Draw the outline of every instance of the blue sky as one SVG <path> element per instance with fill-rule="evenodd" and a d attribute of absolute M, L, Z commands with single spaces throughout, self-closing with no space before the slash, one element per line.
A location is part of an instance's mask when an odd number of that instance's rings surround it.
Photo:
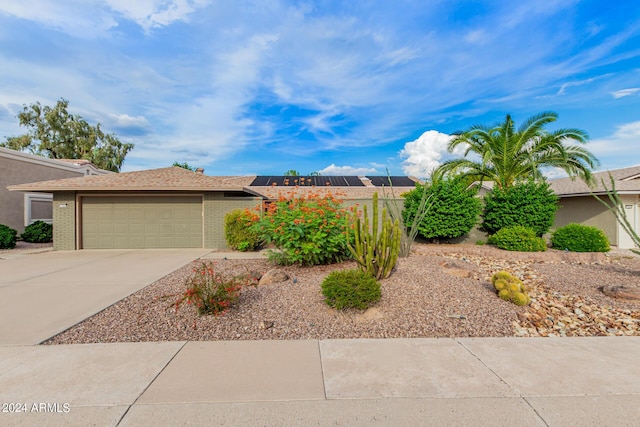
<path fill-rule="evenodd" d="M 600 159 L 602 169 L 640 165 L 640 1 L 476 1 L 372 0 L 368 1 L 216 0 L 23 0 L 0 3 L 0 138 L 22 134 L 16 116 L 24 104 L 39 102 L 52 106 L 62 96 L 70 101 L 70 111 L 136 145 L 124 164 L 123 171 L 164 167 L 178 161 L 205 168 L 208 175 L 281 174 L 292 168 L 303 173 L 346 174 L 404 174 L 422 176 L 450 156 L 445 150 L 449 134 L 476 124 L 494 124 L 510 113 L 518 124 L 535 113 L 550 110 L 560 114 L 556 127 L 578 127 L 590 133 L 589 149 Z"/>

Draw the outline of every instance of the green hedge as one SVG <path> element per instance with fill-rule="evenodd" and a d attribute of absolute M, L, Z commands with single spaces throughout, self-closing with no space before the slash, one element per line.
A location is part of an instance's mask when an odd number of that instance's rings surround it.
<path fill-rule="evenodd" d="M 27 226 L 21 236 L 24 241 L 32 243 L 46 243 L 51 241 L 53 237 L 53 226 L 49 224 L 42 221 L 35 221 L 35 222 Z"/>
<path fill-rule="evenodd" d="M 505 227 L 488 238 L 488 243 L 493 244 L 504 250 L 527 252 L 537 252 L 546 251 L 547 247 L 544 239 L 535 235 L 537 234 L 530 228 L 521 226 Z"/>
<path fill-rule="evenodd" d="M 15 247 L 17 238 L 17 231 L 5 225 L 0 224 L 0 249 L 11 249 Z"/>
<path fill-rule="evenodd" d="M 330 306 L 337 309 L 351 308 L 366 309 L 380 299 L 381 295 L 380 283 L 374 278 L 358 269 L 351 269 L 349 270 L 337 270 L 330 273 L 323 281 L 321 287 L 326 303 Z"/>
<path fill-rule="evenodd" d="M 452 179 L 454 180 L 443 180 L 429 186 L 425 189 L 421 184 L 417 184 L 415 189 L 405 194 L 403 217 L 407 225 L 411 224 L 419 205 L 424 190 L 431 197 L 428 202 L 431 206 L 425 218 L 419 226 L 419 234 L 426 239 L 447 239 L 460 237 L 468 233 L 477 223 L 481 209 L 482 203 L 476 196 L 477 190 L 468 189 L 463 181 Z"/>
<path fill-rule="evenodd" d="M 558 208 L 558 198 L 552 191 L 547 183 L 539 183 L 529 182 L 520 184 L 504 189 L 495 187 L 492 191 L 485 196 L 485 207 L 482 216 L 483 221 L 481 227 L 491 235 L 504 228 L 519 225 L 533 229 L 537 236 L 541 236 L 549 231 L 554 221 L 555 212 Z"/>
<path fill-rule="evenodd" d="M 606 252 L 610 250 L 610 245 L 606 236 L 602 230 L 592 226 L 587 226 L 575 223 L 571 223 L 556 230 L 553 234 L 551 240 L 552 247 L 556 249 L 572 251 L 573 252 Z"/>

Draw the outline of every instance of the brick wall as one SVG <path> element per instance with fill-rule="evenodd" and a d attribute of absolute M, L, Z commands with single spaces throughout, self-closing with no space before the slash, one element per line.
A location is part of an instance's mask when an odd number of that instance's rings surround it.
<path fill-rule="evenodd" d="M 217 249 L 227 248 L 224 233 L 224 218 L 227 213 L 235 209 L 242 209 L 246 208 L 253 209 L 261 204 L 262 199 L 257 197 L 224 197 L 224 193 L 205 193 L 204 200 L 204 248 Z"/>
<path fill-rule="evenodd" d="M 58 192 L 54 193 L 53 204 L 53 242 L 54 250 L 76 250 L 76 244 L 75 203 L 75 192 L 71 191 L 67 192 Z"/>

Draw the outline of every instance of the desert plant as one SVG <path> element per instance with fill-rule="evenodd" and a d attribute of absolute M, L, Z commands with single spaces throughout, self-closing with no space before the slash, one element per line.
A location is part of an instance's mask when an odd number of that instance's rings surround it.
<path fill-rule="evenodd" d="M 415 222 L 421 200 L 425 194 L 429 197 L 431 205 L 429 211 L 418 224 L 419 235 L 427 239 L 448 239 L 461 237 L 469 232 L 477 222 L 481 207 L 481 201 L 476 196 L 477 190 L 467 188 L 460 179 L 441 179 L 425 185 L 416 184 L 416 188 L 405 195 L 405 208 L 403 213 L 406 224 L 412 226 Z"/>
<path fill-rule="evenodd" d="M 348 258 L 347 241 L 345 235 L 348 212 L 342 206 L 341 202 L 331 194 L 322 195 L 310 193 L 305 196 L 281 196 L 278 201 L 271 203 L 262 217 L 253 227 L 267 243 L 273 243 L 280 252 L 272 252 L 271 259 L 283 264 L 317 265 L 338 262 Z"/>
<path fill-rule="evenodd" d="M 511 251 L 534 252 L 546 251 L 546 243 L 543 238 L 536 236 L 535 232 L 529 228 L 521 226 L 505 227 L 488 238 L 488 243 L 495 245 L 500 248 Z"/>
<path fill-rule="evenodd" d="M 362 271 L 367 273 L 378 280 L 386 278 L 390 275 L 397 262 L 401 240 L 401 233 L 398 219 L 394 221 L 387 215 L 386 207 L 382 209 L 381 222 L 378 216 L 378 195 L 376 191 L 373 195 L 372 219 L 370 221 L 366 205 L 364 206 L 363 219 L 361 219 L 358 210 L 354 208 L 347 232 L 347 247 Z M 351 228 L 353 228 L 353 243 L 351 243 Z"/>
<path fill-rule="evenodd" d="M 17 238 L 17 231 L 5 225 L 0 224 L 0 249 L 11 249 L 15 247 Z"/>
<path fill-rule="evenodd" d="M 178 300 L 174 303 L 176 311 L 185 302 L 189 305 L 194 305 L 200 315 L 210 314 L 217 315 L 223 314 L 239 297 L 241 288 L 245 285 L 250 284 L 248 279 L 245 275 L 229 277 L 225 277 L 222 273 L 215 271 L 215 264 L 210 261 L 205 261 L 195 268 L 192 275 L 185 280 L 187 290 L 179 296 Z"/>
<path fill-rule="evenodd" d="M 640 249 L 640 237 L 627 218 L 624 206 L 615 188 L 615 181 L 612 175 L 609 174 L 611 188 L 608 188 L 603 179 L 600 180 L 605 190 L 609 200 L 607 201 L 600 197 L 592 193 L 595 198 L 599 201 L 613 213 L 617 220 L 624 230 L 631 238 L 636 247 Z M 640 250 L 634 249 L 629 249 L 633 252 L 640 255 Z"/>
<path fill-rule="evenodd" d="M 260 247 L 262 243 L 259 233 L 251 226 L 259 221 L 259 217 L 256 213 L 252 212 L 248 209 L 236 209 L 225 214 L 224 221 L 225 238 L 228 247 L 234 250 L 245 251 L 253 251 Z"/>
<path fill-rule="evenodd" d="M 27 226 L 21 236 L 24 241 L 32 243 L 46 243 L 51 241 L 53 237 L 53 226 L 49 224 L 42 221 L 36 221 L 31 224 Z"/>
<path fill-rule="evenodd" d="M 388 169 L 387 172 L 391 197 L 386 194 L 384 186 L 382 187 L 383 193 L 383 200 L 385 205 L 392 220 L 399 222 L 401 234 L 399 257 L 405 258 L 410 255 L 412 245 L 419 231 L 419 226 L 431 209 L 432 204 L 431 200 L 433 195 L 426 192 L 427 186 L 423 186 L 423 191 L 414 209 L 413 221 L 409 223 L 405 220 L 404 209 L 400 205 L 394 191 L 391 178 Z"/>
<path fill-rule="evenodd" d="M 481 228 L 491 234 L 495 233 L 502 228 L 518 225 L 533 229 L 538 237 L 548 232 L 553 224 L 555 213 L 558 208 L 558 198 L 547 183 L 526 182 L 518 184 L 505 189 L 496 187 L 484 197 L 485 206 L 482 216 L 482 223 Z"/>
<path fill-rule="evenodd" d="M 509 301 L 517 305 L 522 306 L 529 304 L 530 298 L 526 292 L 526 288 L 521 280 L 510 273 L 504 271 L 500 271 L 492 276 L 491 281 L 499 297 L 505 301 Z"/>
<path fill-rule="evenodd" d="M 370 275 L 358 269 L 351 269 L 349 270 L 337 270 L 330 273 L 323 281 L 321 285 L 322 292 L 328 305 L 336 309 L 355 308 L 365 310 L 380 299 L 381 295 L 380 283 Z"/>
<path fill-rule="evenodd" d="M 551 240 L 552 247 L 556 249 L 572 251 L 573 252 L 606 252 L 610 250 L 609 242 L 604 232 L 596 227 L 583 225 L 575 223 L 572 223 L 557 229 L 552 235 Z"/>

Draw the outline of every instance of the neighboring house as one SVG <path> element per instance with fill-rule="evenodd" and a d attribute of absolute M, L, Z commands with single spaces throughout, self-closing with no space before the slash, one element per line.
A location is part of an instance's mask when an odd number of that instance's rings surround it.
<path fill-rule="evenodd" d="M 277 199 L 281 193 L 295 192 L 299 195 L 330 191 L 350 204 L 370 202 L 373 192 L 379 189 L 380 177 L 313 177 L 323 180 L 321 184 L 297 186 L 293 181 L 302 177 L 208 176 L 177 167 L 48 181 L 10 186 L 12 191 L 53 193 L 54 250 L 67 250 L 97 248 L 170 248 L 191 247 L 216 249 L 226 247 L 224 232 L 224 216 L 232 209 L 261 207 L 262 202 Z M 393 189 L 397 195 L 414 187 L 414 180 L 403 180 L 394 177 L 396 183 L 403 184 Z"/>
<path fill-rule="evenodd" d="M 53 219 L 52 212 L 52 194 L 39 192 L 13 193 L 8 190 L 7 186 L 46 180 L 106 174 L 110 172 L 99 169 L 86 160 L 56 160 L 0 147 L 0 223 L 15 229 L 21 234 L 27 225 L 39 220 L 51 223 Z"/>
<path fill-rule="evenodd" d="M 614 215 L 600 202 L 592 195 L 595 194 L 609 202 L 603 182 L 609 190 L 611 186 L 609 174 L 614 178 L 616 189 L 624 206 L 626 216 L 636 233 L 640 233 L 640 166 L 626 168 L 594 173 L 595 184 L 593 188 L 589 188 L 582 180 L 567 178 L 556 179 L 548 181 L 552 189 L 560 198 L 560 208 L 556 213 L 554 229 L 573 222 L 597 227 L 603 230 L 609 239 L 611 244 L 626 249 L 635 247 L 631 238 L 618 223 Z"/>

